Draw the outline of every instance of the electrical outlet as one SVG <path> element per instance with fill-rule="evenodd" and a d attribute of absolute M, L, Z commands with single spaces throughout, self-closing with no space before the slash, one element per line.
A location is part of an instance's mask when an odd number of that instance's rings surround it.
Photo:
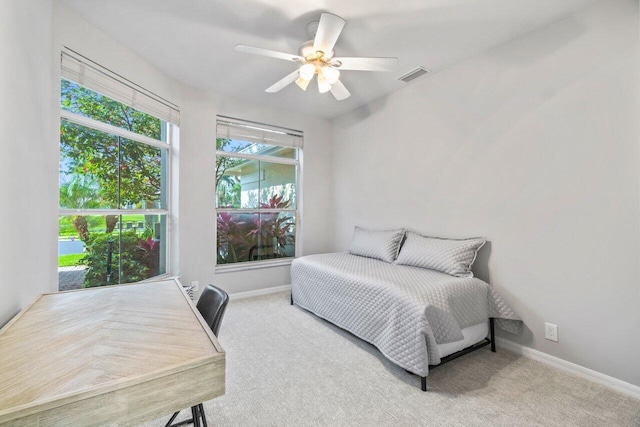
<path fill-rule="evenodd" d="M 198 292 L 199 290 L 199 281 L 192 281 L 191 284 L 192 287 L 194 292 Z"/>
<path fill-rule="evenodd" d="M 545 338 L 552 341 L 557 342 L 558 342 L 558 329 L 557 325 L 548 323 L 545 323 Z"/>

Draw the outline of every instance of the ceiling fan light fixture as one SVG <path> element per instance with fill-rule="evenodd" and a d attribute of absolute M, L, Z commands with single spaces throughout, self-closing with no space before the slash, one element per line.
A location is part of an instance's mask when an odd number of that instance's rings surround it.
<path fill-rule="evenodd" d="M 294 82 L 305 92 L 310 82 L 310 80 L 306 80 L 301 77 L 300 77 Z"/>
<path fill-rule="evenodd" d="M 325 93 L 331 90 L 332 87 L 328 80 L 326 79 L 322 73 L 319 73 L 317 78 L 318 82 L 318 88 L 320 93 Z"/>
<path fill-rule="evenodd" d="M 339 79 L 340 75 L 340 71 L 337 69 L 330 66 L 324 66 L 320 69 L 322 74 L 331 85 L 332 85 Z"/>
<path fill-rule="evenodd" d="M 340 80 L 343 71 L 392 71 L 398 66 L 398 58 L 384 57 L 334 57 L 334 47 L 345 25 L 345 20 L 336 15 L 326 12 L 320 15 L 320 21 L 308 25 L 308 29 L 312 39 L 302 44 L 298 50 L 298 55 L 245 45 L 236 45 L 235 51 L 289 61 L 297 64 L 296 69 L 264 90 L 268 93 L 276 93 L 294 82 L 303 90 L 307 89 L 310 83 L 317 74 L 319 93 L 331 92 L 337 101 L 347 99 L 351 94 Z"/>
<path fill-rule="evenodd" d="M 301 66 L 299 72 L 301 78 L 305 80 L 310 81 L 313 77 L 315 74 L 316 70 L 314 65 L 310 63 L 308 63 Z"/>

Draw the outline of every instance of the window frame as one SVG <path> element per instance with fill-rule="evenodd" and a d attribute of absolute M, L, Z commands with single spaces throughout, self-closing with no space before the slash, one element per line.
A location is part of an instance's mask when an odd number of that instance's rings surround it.
<path fill-rule="evenodd" d="M 288 165 L 293 165 L 295 169 L 296 191 L 295 208 L 289 209 L 239 208 L 218 208 L 217 203 L 217 194 L 215 194 L 215 217 L 216 221 L 215 232 L 215 255 L 214 260 L 216 273 L 224 273 L 276 267 L 290 265 L 293 260 L 300 256 L 300 249 L 302 242 L 302 219 L 303 189 L 302 180 L 303 158 L 303 146 L 298 147 L 288 147 L 296 150 L 296 158 L 278 157 L 274 156 L 250 154 L 220 150 L 215 150 L 216 160 L 218 156 L 230 158 L 237 158 L 254 161 Z M 219 213 L 293 213 L 295 217 L 294 257 L 290 257 L 264 260 L 238 262 L 226 264 L 218 264 L 217 229 L 217 218 Z M 254 124 L 258 130 L 261 125 L 270 130 L 276 127 L 259 123 L 248 122 Z M 302 132 L 296 131 L 300 138 L 304 139 Z M 225 138 L 225 136 L 216 134 L 216 138 Z M 279 145 L 272 142 L 264 142 L 269 145 Z M 278 128 L 284 133 L 289 129 Z M 223 118 L 228 121 L 228 117 L 219 116 L 219 119 Z M 217 186 L 214 174 L 214 188 Z"/>
<path fill-rule="evenodd" d="M 174 137 L 178 128 L 176 124 L 161 119 L 161 132 L 167 141 L 159 140 L 85 116 L 65 110 L 60 106 L 60 125 L 65 121 L 94 130 L 157 148 L 166 152 L 166 158 L 165 173 L 163 179 L 165 183 L 165 207 L 149 209 L 127 209 L 120 206 L 116 208 L 78 209 L 58 208 L 58 217 L 77 215 L 89 216 L 96 215 L 118 215 L 118 216 L 135 214 L 154 215 L 165 215 L 166 228 L 164 238 L 166 251 L 165 260 L 166 269 L 164 273 L 150 277 L 144 280 L 164 279 L 172 276 L 172 208 L 173 204 L 172 197 L 173 193 L 172 182 L 173 153 Z M 81 84 L 75 83 L 89 90 L 96 91 Z M 68 80 L 63 75 L 60 80 Z M 59 139 L 58 143 L 59 147 L 61 143 Z"/>

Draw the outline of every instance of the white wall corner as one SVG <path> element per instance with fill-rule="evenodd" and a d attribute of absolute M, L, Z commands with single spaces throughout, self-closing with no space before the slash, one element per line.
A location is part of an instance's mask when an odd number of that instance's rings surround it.
<path fill-rule="evenodd" d="M 640 399 L 640 387 L 618 379 L 584 367 L 548 354 L 497 336 L 496 341 L 497 346 L 501 348 L 522 356 L 542 363 L 546 365 L 591 381 L 597 383 L 635 398 Z"/>

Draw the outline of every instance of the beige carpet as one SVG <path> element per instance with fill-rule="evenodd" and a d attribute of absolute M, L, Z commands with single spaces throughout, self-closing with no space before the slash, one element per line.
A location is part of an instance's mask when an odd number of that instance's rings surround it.
<path fill-rule="evenodd" d="M 399 426 L 412 425 L 435 426 L 640 426 L 640 401 L 501 349 L 495 354 L 485 348 L 431 371 L 428 379 L 429 391 L 425 393 L 419 389 L 419 379 L 388 361 L 372 346 L 295 306 L 290 306 L 288 292 L 230 302 L 220 333 L 220 340 L 227 353 L 227 390 L 224 396 L 204 404 L 210 426 Z M 168 421 L 166 417 L 147 425 L 159 426 Z M 185 418 L 187 411 L 183 411 L 179 420 Z"/>

